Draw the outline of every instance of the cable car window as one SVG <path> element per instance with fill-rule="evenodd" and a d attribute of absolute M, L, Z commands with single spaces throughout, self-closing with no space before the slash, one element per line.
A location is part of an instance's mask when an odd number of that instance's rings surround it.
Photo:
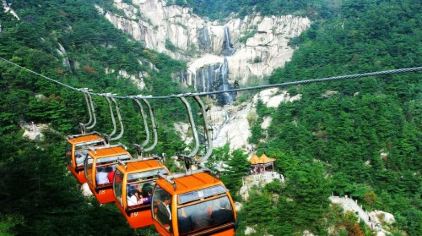
<path fill-rule="evenodd" d="M 126 160 L 130 159 L 130 156 L 128 155 L 119 155 L 121 156 L 116 156 L 101 158 L 97 159 L 97 164 L 106 164 L 110 162 L 116 162 L 118 160 Z"/>
<path fill-rule="evenodd" d="M 157 169 L 149 171 L 139 172 L 141 173 L 135 173 L 129 174 L 128 179 L 128 181 L 132 180 L 136 180 L 143 179 L 152 178 L 157 176 L 160 174 L 168 174 L 168 171 L 164 168 L 160 169 Z"/>
<path fill-rule="evenodd" d="M 76 147 L 75 150 L 75 158 L 76 166 L 80 166 L 84 164 L 83 163 L 87 155 L 88 151 L 86 146 L 81 146 L 83 147 Z"/>
<path fill-rule="evenodd" d="M 153 179 L 147 181 L 143 180 L 137 180 L 130 182 L 128 182 L 127 189 L 127 203 L 129 207 L 133 207 L 143 205 L 147 205 L 151 204 L 152 199 L 152 195 L 154 184 L 154 183 Z"/>
<path fill-rule="evenodd" d="M 112 184 L 116 168 L 117 162 L 119 160 L 127 160 L 131 158 L 127 155 L 119 155 L 121 156 L 117 156 L 102 158 L 96 159 L 96 185 L 104 185 L 100 187 L 107 187 L 107 186 Z"/>
<path fill-rule="evenodd" d="M 106 164 L 100 165 L 97 166 L 96 175 L 96 184 L 98 185 L 111 184 L 113 181 L 114 176 L 116 168 L 116 164 L 115 162 L 111 162 Z"/>
<path fill-rule="evenodd" d="M 123 179 L 123 175 L 118 169 L 117 171 L 116 169 L 113 183 L 113 187 L 114 193 L 116 197 L 120 203 L 121 205 L 122 203 L 122 189 Z"/>
<path fill-rule="evenodd" d="M 194 233 L 210 228 L 215 227 L 229 223 L 234 223 L 234 219 L 233 210 L 228 197 L 224 196 L 219 198 L 202 201 L 197 204 L 192 205 L 188 204 L 184 206 L 178 208 L 178 227 L 180 235 L 186 235 Z"/>
<path fill-rule="evenodd" d="M 75 156 L 76 166 L 82 166 L 87 155 L 90 147 L 95 147 L 104 145 L 104 142 L 102 141 L 98 142 L 85 143 L 79 144 L 75 146 Z"/>
<path fill-rule="evenodd" d="M 198 200 L 225 193 L 227 190 L 224 186 L 221 185 L 215 186 L 208 188 L 204 189 L 186 193 L 178 196 L 178 203 L 180 204 L 184 204 L 190 202 Z"/>
<path fill-rule="evenodd" d="M 169 193 L 162 189 L 158 186 L 157 185 L 154 191 L 152 203 L 153 216 L 166 230 L 171 232 L 172 231 L 171 224 L 171 216 L 172 218 L 171 209 L 171 196 Z"/>

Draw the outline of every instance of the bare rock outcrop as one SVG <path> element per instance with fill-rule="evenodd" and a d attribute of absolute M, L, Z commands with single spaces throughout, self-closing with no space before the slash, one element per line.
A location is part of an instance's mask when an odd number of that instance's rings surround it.
<path fill-rule="evenodd" d="M 294 49 L 288 44 L 291 39 L 298 36 L 310 26 L 309 18 L 289 15 L 279 16 L 263 16 L 255 14 L 241 18 L 227 18 L 224 23 L 216 21 L 210 21 L 192 13 L 192 9 L 175 5 L 167 5 L 164 0 L 133 0 L 131 4 L 118 0 L 114 0 L 115 11 L 108 11 L 96 4 L 97 11 L 117 28 L 125 32 L 135 39 L 142 42 L 146 47 L 166 54 L 176 59 L 181 59 L 187 61 L 188 65 L 187 71 L 179 74 L 178 79 L 186 85 L 195 87 L 197 91 L 211 91 L 228 89 L 237 84 L 247 84 L 250 78 L 262 78 L 272 73 L 275 68 L 282 67 L 292 56 Z M 234 99 L 235 94 L 230 94 L 231 98 L 221 102 L 229 105 Z"/>

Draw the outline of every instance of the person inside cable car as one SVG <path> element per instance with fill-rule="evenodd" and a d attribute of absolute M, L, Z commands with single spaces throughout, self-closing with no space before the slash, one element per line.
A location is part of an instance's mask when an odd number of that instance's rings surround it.
<path fill-rule="evenodd" d="M 208 226 L 211 224 L 211 220 L 212 208 L 207 202 L 205 202 L 202 207 L 207 210 L 205 211 L 193 211 L 191 215 L 190 216 L 192 223 L 192 227 L 195 229 L 203 228 Z"/>
<path fill-rule="evenodd" d="M 134 190 L 128 193 L 127 202 L 128 206 L 134 206 L 139 204 L 138 202 L 139 196 L 138 198 L 139 194 L 136 190 Z"/>
<path fill-rule="evenodd" d="M 184 209 L 182 209 L 179 214 L 178 217 L 178 229 L 180 234 L 186 234 L 192 230 L 192 225 L 191 218 L 187 216 L 187 215 Z"/>
<path fill-rule="evenodd" d="M 212 211 L 211 216 L 212 224 L 217 225 L 224 224 L 224 223 L 233 221 L 233 216 L 228 199 L 217 199 L 219 200 L 214 202 L 214 207 Z"/>
<path fill-rule="evenodd" d="M 116 168 L 113 184 L 113 187 L 115 199 L 115 203 L 124 217 L 125 217 L 130 227 L 136 229 L 146 227 L 152 225 L 151 206 L 153 189 L 155 185 L 155 182 L 159 175 L 167 175 L 169 171 L 163 163 L 159 159 L 153 158 L 146 158 L 142 159 L 138 159 L 119 163 Z"/>
<path fill-rule="evenodd" d="M 93 148 L 90 149 L 86 158 L 84 164 L 85 175 L 87 180 L 88 185 L 91 191 L 95 196 L 99 203 L 104 204 L 114 202 L 115 198 L 113 188 L 113 184 L 109 182 L 108 176 L 111 171 L 118 161 L 129 161 L 132 157 L 123 145 L 109 145 L 105 146 Z"/>
<path fill-rule="evenodd" d="M 171 216 L 170 203 L 171 202 L 169 197 L 167 197 L 160 202 L 159 209 L 159 215 L 160 219 L 163 219 L 163 221 L 171 220 Z"/>
<path fill-rule="evenodd" d="M 77 166 L 82 166 L 87 153 L 87 150 L 79 149 L 80 150 L 76 150 L 75 153 L 76 162 Z"/>
<path fill-rule="evenodd" d="M 85 183 L 86 179 L 83 171 L 84 167 L 84 161 L 87 155 L 89 147 L 101 146 L 105 145 L 105 139 L 99 134 L 95 132 L 91 132 L 93 133 L 74 135 L 70 135 L 67 137 L 67 141 L 66 154 L 68 162 L 67 168 L 81 184 Z"/>
<path fill-rule="evenodd" d="M 107 177 L 109 181 L 109 183 L 112 183 L 113 181 L 116 167 L 114 165 L 111 167 L 112 168 L 107 171 L 108 173 Z"/>
<path fill-rule="evenodd" d="M 170 202 L 171 204 L 170 196 L 165 196 L 160 202 L 158 206 L 158 209 L 157 216 L 161 223 L 165 226 L 167 230 L 169 230 L 171 226 L 171 215 Z"/>
<path fill-rule="evenodd" d="M 142 203 L 145 204 L 150 204 L 152 199 L 152 197 L 153 187 L 151 183 L 147 183 L 143 185 L 141 193 Z"/>
<path fill-rule="evenodd" d="M 108 178 L 108 174 L 104 167 L 99 167 L 97 168 L 96 179 L 97 185 L 99 185 L 108 184 L 109 182 Z"/>

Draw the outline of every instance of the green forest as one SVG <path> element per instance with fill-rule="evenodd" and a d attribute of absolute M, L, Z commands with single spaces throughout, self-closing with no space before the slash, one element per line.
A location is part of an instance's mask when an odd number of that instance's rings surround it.
<path fill-rule="evenodd" d="M 303 94 L 300 101 L 283 104 L 276 108 L 268 108 L 260 102 L 257 106 L 257 117 L 252 123 L 250 142 L 256 144 L 258 155 L 263 153 L 276 158 L 276 169 L 286 177 L 286 183 L 273 182 L 262 189 L 253 190 L 239 213 L 237 235 L 244 235 L 247 226 L 253 226 L 257 231 L 251 235 L 302 235 L 306 229 L 316 235 L 372 235 L 370 229 L 358 221 L 354 214 L 344 214 L 337 206 L 331 206 L 327 197 L 331 195 L 349 196 L 361 202 L 366 210 L 378 209 L 392 213 L 397 221 L 389 229 L 393 235 L 422 235 L 422 82 L 420 72 L 354 81 L 299 86 L 288 88 L 289 94 Z M 78 185 L 65 167 L 65 135 L 78 132 L 78 123 L 88 120 L 83 95 L 75 93 L 0 61 L 0 142 L 1 146 L 0 171 L 4 175 L 0 182 L 0 235 L 156 235 L 152 229 L 132 231 L 113 204 L 100 206 L 94 199 L 86 199 L 80 193 Z M 146 88 L 141 93 L 156 95 L 172 94 L 185 91 L 172 77 L 172 73 L 186 69 L 186 63 L 147 49 L 139 42 L 132 40 L 99 15 L 94 5 L 112 8 L 111 1 L 87 0 L 14 0 L 12 5 L 22 20 L 0 11 L 0 56 L 35 71 L 80 88 L 87 87 L 99 92 L 109 92 L 121 94 L 139 94 L 138 88 L 127 79 L 116 79 L 119 69 L 129 73 L 146 72 L 152 79 L 145 79 Z M 317 0 L 305 1 L 271 0 L 262 1 L 250 0 L 216 1 L 206 0 L 168 0 L 169 3 L 192 7 L 194 13 L 214 19 L 221 19 L 233 13 L 243 16 L 255 11 L 264 15 L 295 14 L 309 17 L 313 23 L 305 33 L 291 41 L 291 46 L 296 48 L 292 60 L 269 77 L 270 83 L 274 83 L 422 65 L 422 2 L 415 0 Z M 169 156 L 183 151 L 186 147 L 174 130 L 173 121 L 188 120 L 180 102 L 153 100 L 152 104 L 157 116 L 159 142 L 155 152 Z M 240 150 L 231 151 L 226 147 L 216 149 L 208 165 L 212 169 L 214 162 L 223 161 L 228 167 L 219 175 L 237 201 L 241 200 L 238 194 L 242 179 L 248 172 L 247 155 Z M 133 143 L 139 143 L 145 137 L 139 113 L 130 101 L 120 101 L 125 127 L 125 135 L 121 141 L 131 149 Z M 23 138 L 22 122 L 50 124 L 43 141 L 33 142 Z M 106 101 L 96 97 L 98 120 L 97 131 L 108 133 L 112 129 Z M 261 130 L 262 119 L 269 116 L 274 119 L 268 130 Z M 62 57 L 57 51 L 60 43 L 65 49 L 69 64 L 64 66 Z M 156 66 L 151 69 L 148 62 Z"/>

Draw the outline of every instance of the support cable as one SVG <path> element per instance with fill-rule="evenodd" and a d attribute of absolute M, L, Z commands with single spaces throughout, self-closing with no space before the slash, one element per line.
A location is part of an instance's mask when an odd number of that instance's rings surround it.
<path fill-rule="evenodd" d="M 189 122 L 192 130 L 193 136 L 193 138 L 195 142 L 193 150 L 185 157 L 192 158 L 198 153 L 199 149 L 199 138 L 197 130 L 193 116 L 191 107 L 189 103 L 185 97 L 179 97 L 180 99 L 183 103 L 185 107 L 188 114 Z"/>
<path fill-rule="evenodd" d="M 199 92 L 176 94 L 158 96 L 146 95 L 110 95 L 111 98 L 124 99 L 132 99 L 136 98 L 147 99 L 167 99 L 185 97 L 205 96 L 218 94 L 223 93 L 239 92 L 244 91 L 255 90 L 259 90 L 271 88 L 278 88 L 291 86 L 305 84 L 317 83 L 334 81 L 359 79 L 367 77 L 376 76 L 399 74 L 414 72 L 418 72 L 422 71 L 422 66 L 418 67 L 403 68 L 380 71 L 364 73 L 353 74 L 329 77 L 288 82 L 256 86 L 232 89 L 226 90 L 206 92 Z M 80 92 L 84 92 L 83 89 L 74 87 L 67 84 L 51 78 L 19 65 L 4 58 L 0 57 L 0 60 L 4 62 L 36 75 L 47 80 L 75 91 Z M 94 92 L 88 92 L 90 95 L 103 97 L 108 96 L 102 93 Z"/>

